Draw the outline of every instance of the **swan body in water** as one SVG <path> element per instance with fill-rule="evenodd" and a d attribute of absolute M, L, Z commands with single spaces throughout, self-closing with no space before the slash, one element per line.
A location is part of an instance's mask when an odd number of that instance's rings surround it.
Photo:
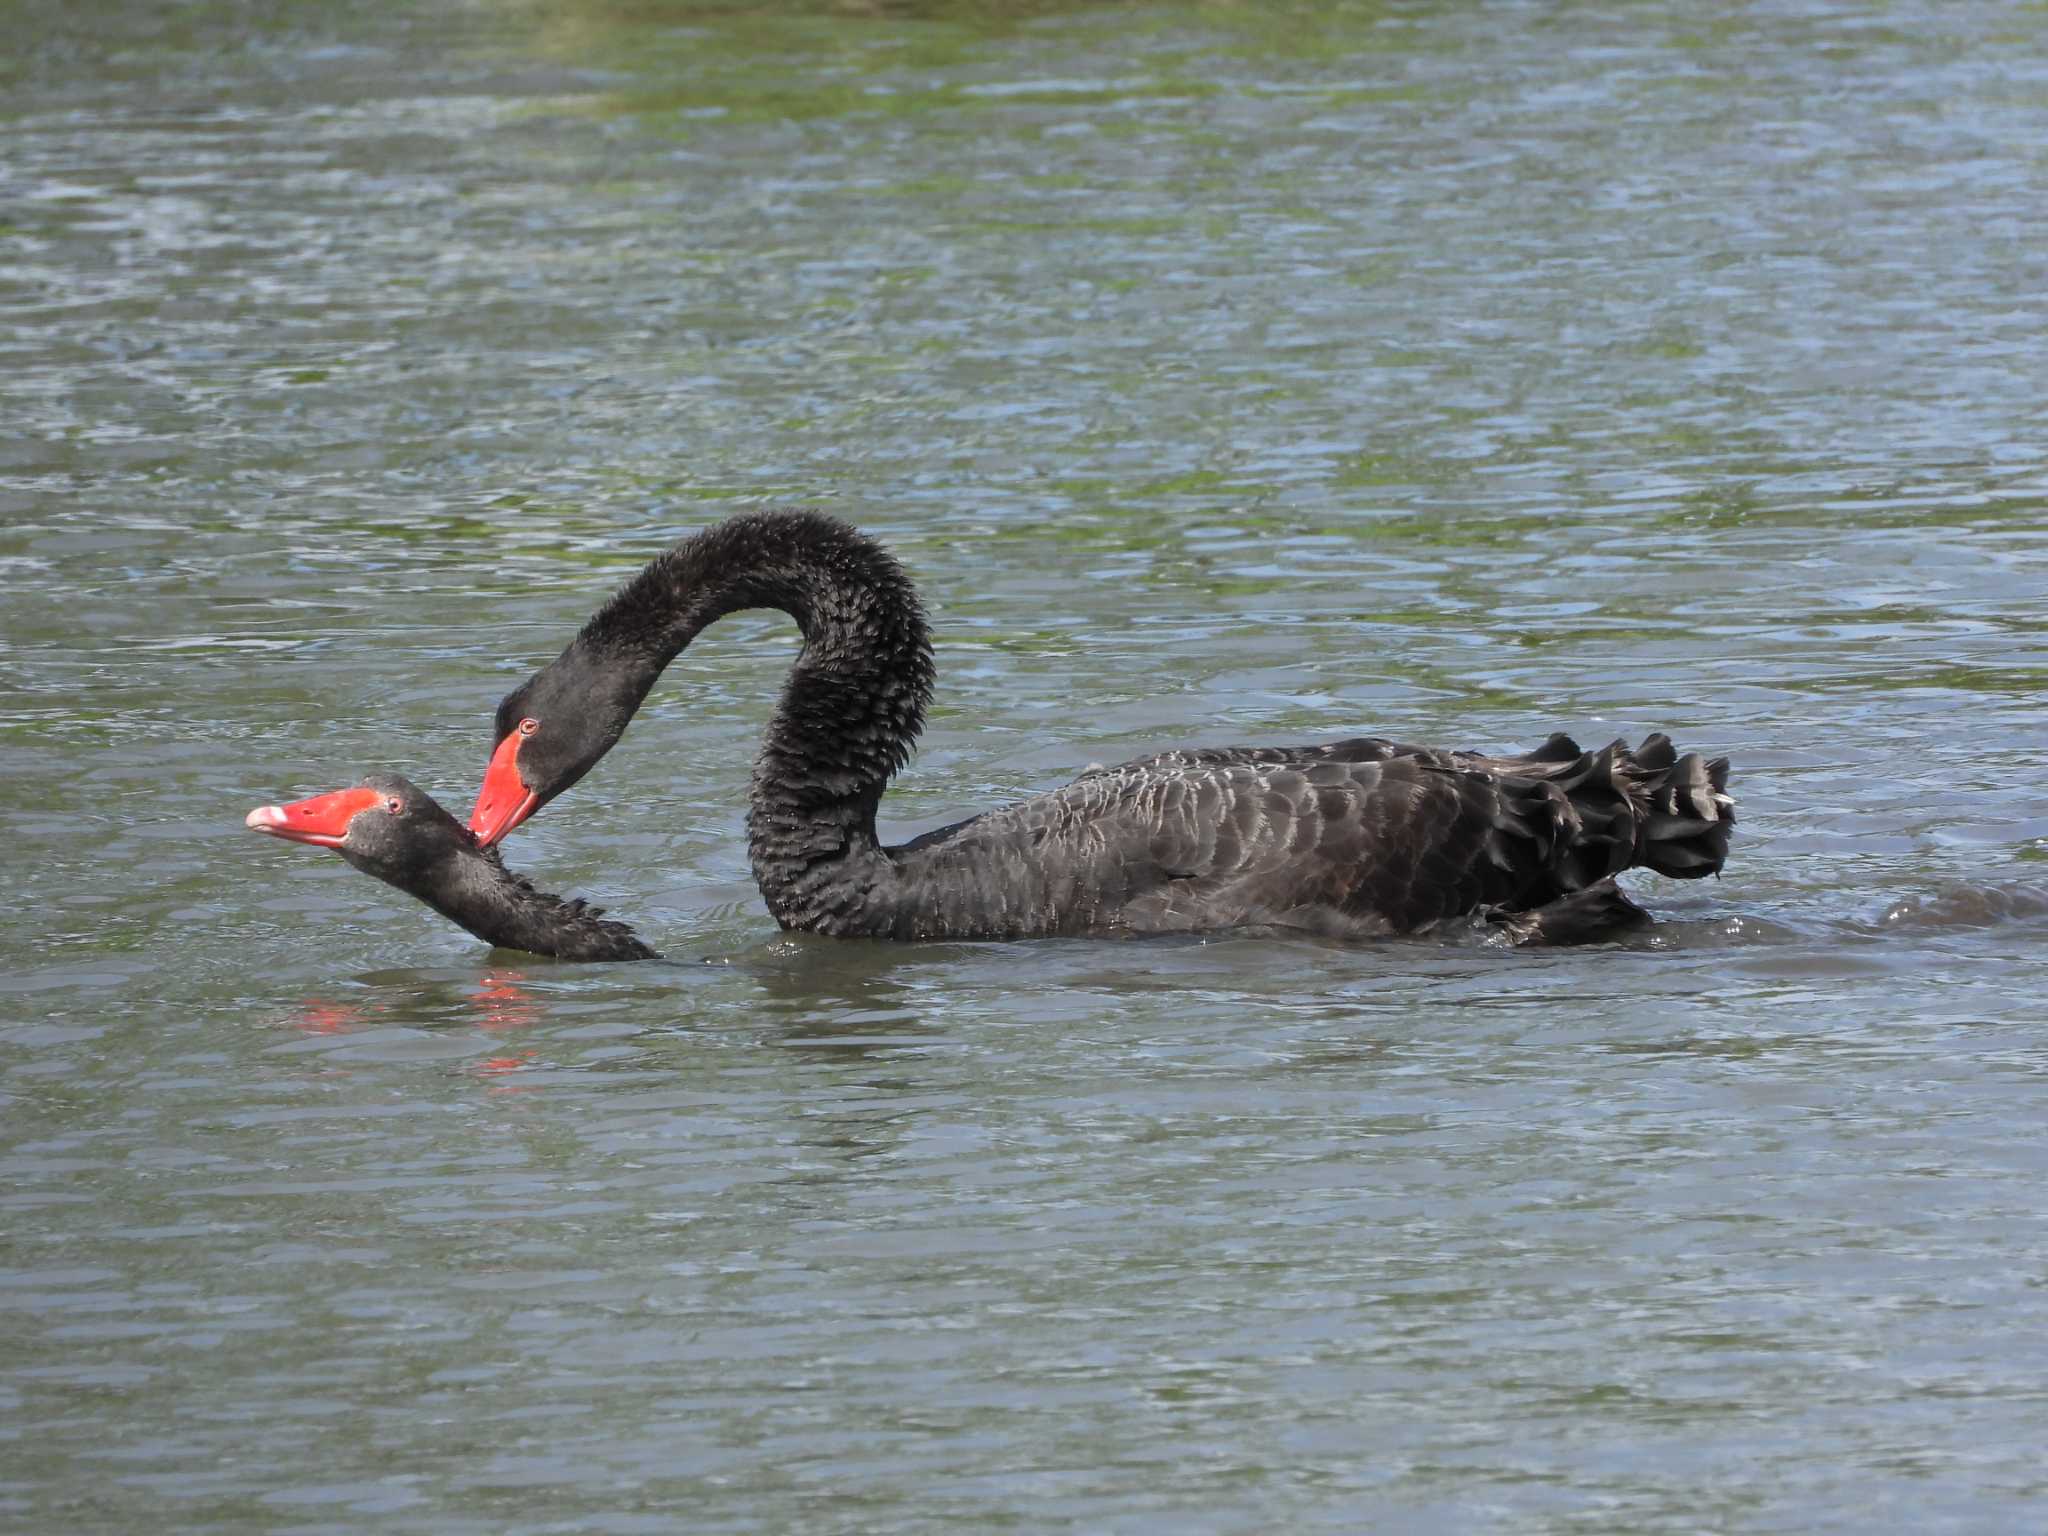
<path fill-rule="evenodd" d="M 1084 773 L 1067 786 L 888 847 L 875 823 L 885 785 L 911 755 L 933 690 L 934 660 L 922 605 L 902 568 L 874 539 L 825 514 L 782 510 L 743 514 L 685 538 L 652 562 L 597 611 L 561 654 L 504 698 L 496 714 L 494 749 L 469 826 L 482 852 L 577 782 L 615 745 L 665 667 L 712 621 L 743 608 L 780 609 L 796 619 L 804 640 L 754 766 L 747 823 L 752 869 L 771 913 L 785 929 L 898 940 L 1183 932 L 1271 926 L 1350 936 L 1414 933 L 1484 914 L 1522 939 L 1566 942 L 1599 937 L 1643 919 L 1611 877 L 1637 865 L 1686 880 L 1719 872 L 1734 820 L 1725 760 L 1678 754 L 1662 734 L 1588 753 L 1561 733 L 1524 756 L 1442 751 L 1367 736 L 1315 745 L 1178 750 Z"/>

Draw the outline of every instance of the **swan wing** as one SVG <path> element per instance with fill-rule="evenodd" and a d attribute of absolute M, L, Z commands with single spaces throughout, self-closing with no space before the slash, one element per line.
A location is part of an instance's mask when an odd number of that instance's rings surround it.
<path fill-rule="evenodd" d="M 1081 776 L 1114 775 L 1128 770 L 1240 766 L 1307 768 L 1319 763 L 1380 763 L 1396 758 L 1412 758 L 1443 767 L 1459 767 L 1517 776 L 1552 776 L 1580 759 L 1583 750 L 1567 735 L 1557 732 L 1531 753 L 1498 755 L 1431 748 L 1380 737 L 1362 736 L 1321 743 L 1278 746 L 1235 746 L 1170 750 L 1111 767 L 1094 766 Z"/>
<path fill-rule="evenodd" d="M 1588 754 L 1561 736 L 1522 758 L 1439 752 L 1364 737 L 1317 747 L 1197 749 L 1091 771 L 1057 790 L 925 835 L 893 851 L 890 930 L 903 937 L 1193 931 L 1273 923 L 1347 934 L 1410 932 L 1484 909 L 1528 910 L 1640 863 L 1681 876 L 1718 870 L 1733 819 L 1724 763 L 1682 758 L 1655 736 L 1632 756 L 1619 744 Z"/>
<path fill-rule="evenodd" d="M 1487 772 L 1440 765 L 1427 754 L 1358 761 L 1329 760 L 1168 770 L 1154 783 L 1131 784 L 1134 819 L 1145 840 L 1124 917 L 1130 927 L 1154 931 L 1270 922 L 1345 932 L 1411 932 L 1487 906 L 1547 900 L 1561 888 L 1560 852 L 1578 832 L 1577 819 L 1566 796 L 1536 780 L 1507 781 Z"/>
<path fill-rule="evenodd" d="M 1130 931 L 1190 931 L 1269 923 L 1353 932 L 1406 932 L 1488 904 L 1543 898 L 1558 888 L 1557 853 L 1574 828 L 1572 806 L 1562 793 L 1533 780 L 1508 784 L 1488 772 L 1440 766 L 1419 755 L 1372 761 L 1137 763 L 1085 775 L 1064 788 L 932 833 L 895 851 L 916 905 L 901 912 L 898 925 L 922 934 L 941 924 L 996 935 Z"/>

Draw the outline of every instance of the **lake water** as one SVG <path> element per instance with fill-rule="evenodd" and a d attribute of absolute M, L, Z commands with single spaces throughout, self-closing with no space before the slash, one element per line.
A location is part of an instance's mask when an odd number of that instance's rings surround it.
<path fill-rule="evenodd" d="M 744 18 L 663 5 L 63 6 L 14 15 L 0 80 L 0 863 L 0 1526 L 27 1531 L 557 1532 L 2024 1531 L 2048 1511 L 2048 702 L 2048 16 L 2033 6 L 1214 6 Z M 579 968 L 496 953 L 325 854 L 250 837 L 245 810 L 396 768 L 465 810 L 485 764 L 492 706 L 644 558 L 728 510 L 781 501 L 827 506 L 885 538 L 921 582 L 938 625 L 940 707 L 884 822 L 910 831 L 1151 748 L 1378 733 L 1478 748 L 1645 733 L 1734 759 L 1742 825 L 1721 882 L 1632 880 L 1666 925 L 1647 941 L 1566 953 L 1273 940 L 881 946 L 783 938 L 750 886 L 741 830 L 747 768 L 796 636 L 780 615 L 730 619 L 676 664 L 618 753 L 509 845 L 516 865 L 633 919 L 668 962 Z"/>

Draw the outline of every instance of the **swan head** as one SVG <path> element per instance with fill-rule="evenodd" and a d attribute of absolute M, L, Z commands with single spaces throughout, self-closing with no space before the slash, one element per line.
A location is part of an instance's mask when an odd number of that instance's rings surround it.
<path fill-rule="evenodd" d="M 368 775 L 359 785 L 283 805 L 262 805 L 246 815 L 245 826 L 269 836 L 335 850 L 353 865 L 390 883 L 406 887 L 417 882 L 426 869 L 451 851 L 475 845 L 469 835 L 433 798 L 399 775 Z"/>
<path fill-rule="evenodd" d="M 608 664 L 579 641 L 501 701 L 495 718 L 493 751 L 468 826 L 482 848 L 495 845 L 548 802 L 574 785 L 616 744 L 659 670 Z"/>

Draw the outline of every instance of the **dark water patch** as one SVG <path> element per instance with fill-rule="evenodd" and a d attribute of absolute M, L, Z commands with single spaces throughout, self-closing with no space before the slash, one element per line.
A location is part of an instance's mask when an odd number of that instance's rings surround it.
<path fill-rule="evenodd" d="M 2006 926 L 2038 926 L 2048 915 L 2048 886 L 2031 883 L 1988 885 L 1952 883 L 1926 894 L 1904 897 L 1885 908 L 1874 923 L 1883 932 L 1911 934 Z"/>

